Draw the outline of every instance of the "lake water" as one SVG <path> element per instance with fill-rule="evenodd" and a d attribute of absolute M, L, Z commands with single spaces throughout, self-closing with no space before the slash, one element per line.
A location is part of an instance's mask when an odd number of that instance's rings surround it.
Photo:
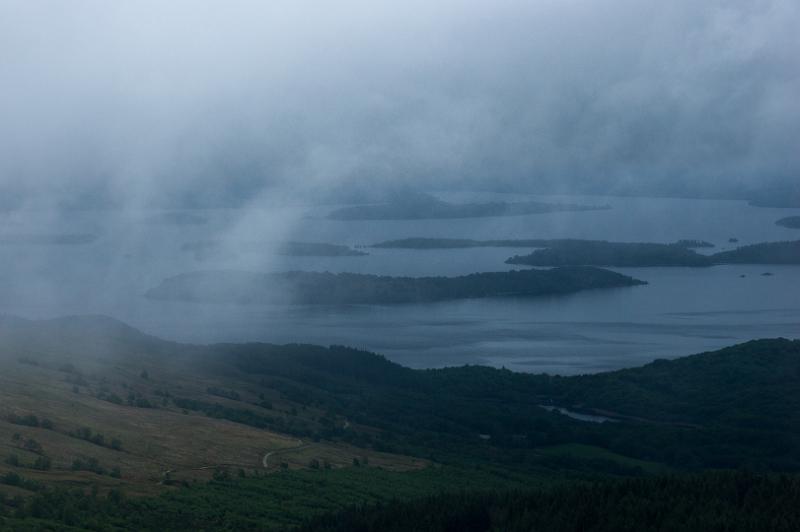
<path fill-rule="evenodd" d="M 0 311 L 32 318 L 94 313 L 111 315 L 156 336 L 188 342 L 257 341 L 344 344 L 373 350 L 412 368 L 480 363 L 525 371 L 571 374 L 630 367 L 659 358 L 681 356 L 760 337 L 800 337 L 800 266 L 721 266 L 709 268 L 628 268 L 615 270 L 649 282 L 646 286 L 584 292 L 566 296 L 519 299 L 464 300 L 429 304 L 389 306 L 306 307 L 214 305 L 149 301 L 141 295 L 165 277 L 193 270 L 230 269 L 259 271 L 308 270 L 346 271 L 392 275 L 450 275 L 511 269 L 503 260 L 530 249 L 482 248 L 459 250 L 368 250 L 368 257 L 276 257 L 271 246 L 244 250 L 232 243 L 219 255 L 201 260 L 180 248 L 187 242 L 224 238 L 231 242 L 288 240 L 365 245 L 389 239 L 419 236 L 485 239 L 498 238 L 584 238 L 629 241 L 671 242 L 680 239 L 703 239 L 718 245 L 714 251 L 754 242 L 800 239 L 800 231 L 774 225 L 780 217 L 800 214 L 800 210 L 755 208 L 739 201 L 604 197 L 546 197 L 452 192 L 444 198 L 460 201 L 503 199 L 611 205 L 612 210 L 476 219 L 399 221 L 332 221 L 323 219 L 329 207 L 275 205 L 258 209 L 200 211 L 209 221 L 202 225 L 174 225 L 142 212 L 84 212 L 58 216 L 41 212 L 3 214 L 1 235 L 67 232 L 98 234 L 97 240 L 84 246 L 0 244 Z"/>

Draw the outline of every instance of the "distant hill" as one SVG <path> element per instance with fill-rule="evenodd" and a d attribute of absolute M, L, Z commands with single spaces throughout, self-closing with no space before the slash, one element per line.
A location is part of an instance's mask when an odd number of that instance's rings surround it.
<path fill-rule="evenodd" d="M 796 178 L 792 185 L 775 186 L 766 188 L 750 194 L 750 205 L 758 207 L 781 208 L 800 208 L 800 186 Z"/>
<path fill-rule="evenodd" d="M 774 242 L 749 245 L 740 247 L 734 250 L 721 252 L 712 255 L 711 259 L 716 263 L 761 264 L 800 264 L 800 241 L 788 241 L 784 242 Z"/>
<path fill-rule="evenodd" d="M 321 243 L 295 242 L 286 242 L 278 247 L 278 253 L 283 255 L 292 256 L 324 256 L 328 257 L 343 256 L 364 256 L 368 254 L 344 245 Z"/>
<path fill-rule="evenodd" d="M 0 315 L 0 346 L 7 351 L 15 347 L 20 353 L 32 350 L 56 351 L 62 355 L 100 356 L 106 358 L 119 352 L 126 353 L 131 349 L 150 352 L 168 349 L 175 351 L 178 345 L 146 334 L 118 320 L 105 316 L 97 315 L 65 317 L 47 320 L 29 320 L 12 316 Z"/>
<path fill-rule="evenodd" d="M 204 260 L 212 257 L 231 258 L 231 254 L 235 256 L 242 253 L 263 253 L 270 252 L 278 255 L 304 257 L 343 257 L 364 256 L 368 254 L 345 245 L 324 243 L 291 241 L 278 243 L 263 241 L 234 241 L 206 240 L 202 241 L 187 242 L 181 246 L 182 251 L 192 252 L 197 260 Z"/>
<path fill-rule="evenodd" d="M 782 226 L 787 228 L 800 229 L 800 216 L 793 216 L 789 217 L 782 218 L 776 221 L 776 225 Z"/>
<path fill-rule="evenodd" d="M 150 299 L 251 304 L 260 303 L 330 304 L 382 304 L 423 302 L 470 298 L 503 297 L 527 297 L 571 293 L 589 289 L 634 286 L 644 283 L 630 277 L 603 269 L 574 267 L 542 271 L 532 270 L 480 273 L 454 277 L 395 277 L 348 273 L 293 272 L 269 274 L 229 271 L 215 271 L 184 274 L 169 278 L 146 293 Z"/>
<path fill-rule="evenodd" d="M 552 240 L 544 239 L 514 239 L 492 240 L 480 240 L 448 238 L 433 238 L 418 237 L 414 238 L 408 238 L 385 241 L 373 244 L 369 247 L 375 248 L 394 249 L 454 249 L 484 247 L 543 247 L 553 242 Z"/>
<path fill-rule="evenodd" d="M 555 241 L 543 249 L 538 249 L 527 255 L 515 256 L 508 259 L 505 263 L 538 266 L 551 266 L 582 265 L 628 267 L 679 266 L 702 267 L 710 266 L 714 263 L 709 257 L 699 254 L 683 245 L 677 244 L 631 243 L 621 243 L 602 241 L 576 240 Z"/>
<path fill-rule="evenodd" d="M 386 203 L 370 205 L 359 205 L 339 208 L 329 213 L 327 217 L 334 220 L 396 220 L 472 218 L 522 215 L 569 211 L 608 210 L 610 206 L 593 206 L 570 204 L 556 204 L 532 201 L 520 202 L 491 202 L 458 204 L 447 202 L 426 194 L 417 194 L 401 198 L 392 203 Z"/>
<path fill-rule="evenodd" d="M 588 265 L 595 266 L 636 267 L 674 266 L 702 267 L 731 263 L 748 264 L 800 264 L 800 241 L 763 243 L 740 247 L 734 250 L 719 252 L 709 255 L 701 255 L 683 244 L 621 243 L 601 241 L 575 240 L 554 240 L 542 249 L 538 249 L 527 255 L 517 255 L 507 259 L 505 263 L 547 267 Z"/>
<path fill-rule="evenodd" d="M 412 237 L 408 238 L 384 241 L 369 246 L 375 248 L 398 249 L 452 249 L 486 247 L 522 247 L 541 248 L 563 245 L 577 244 L 585 242 L 592 243 L 607 243 L 603 241 L 599 241 L 575 239 L 510 239 L 482 240 L 447 238 Z M 689 249 L 696 248 L 711 248 L 715 246 L 707 241 L 685 239 L 677 241 L 671 245 Z"/>
<path fill-rule="evenodd" d="M 51 245 L 83 245 L 92 243 L 98 239 L 97 235 L 91 234 L 72 233 L 56 234 L 0 234 L 0 245 L 40 245 L 44 246 Z"/>
<path fill-rule="evenodd" d="M 571 378 L 561 392 L 565 403 L 575 405 L 592 405 L 592 411 L 620 410 L 627 416 L 655 419 L 661 422 L 707 425 L 727 425 L 748 428 L 781 429 L 800 433 L 800 395 L 793 389 L 800 381 L 800 341 L 778 340 L 753 341 L 716 351 L 670 360 L 658 360 L 641 367 Z"/>

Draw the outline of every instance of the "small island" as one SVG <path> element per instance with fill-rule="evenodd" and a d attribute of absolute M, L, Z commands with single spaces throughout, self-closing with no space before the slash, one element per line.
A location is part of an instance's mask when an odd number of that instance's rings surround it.
<path fill-rule="evenodd" d="M 74 234 L 66 233 L 64 234 L 12 234 L 0 235 L 0 245 L 60 245 L 73 246 L 90 244 L 97 240 L 97 235 L 77 233 Z"/>
<path fill-rule="evenodd" d="M 466 298 L 521 297 L 564 294 L 591 289 L 637 286 L 646 283 L 628 276 L 607 270 L 589 267 L 569 267 L 544 270 L 532 270 L 479 273 L 455 277 L 395 277 L 349 273 L 310 272 L 260 273 L 232 271 L 217 271 L 188 273 L 169 278 L 147 292 L 146 297 L 157 300 L 247 304 L 289 303 L 294 304 L 386 304 L 431 302 Z"/>
<path fill-rule="evenodd" d="M 575 243 L 602 243 L 606 241 L 600 241 L 573 239 L 515 239 L 481 240 L 449 238 L 436 238 L 414 237 L 404 239 L 390 240 L 371 245 L 372 248 L 396 249 L 416 249 L 420 250 L 431 249 L 456 249 L 485 247 L 534 248 L 544 248 L 561 245 L 567 245 Z M 684 248 L 713 248 L 714 244 L 704 241 L 683 239 L 670 245 Z"/>
<path fill-rule="evenodd" d="M 681 246 L 687 248 L 691 249 L 708 248 L 713 248 L 716 246 L 714 244 L 706 241 L 693 239 L 683 239 L 676 241 L 673 245 Z"/>
<path fill-rule="evenodd" d="M 680 244 L 624 243 L 573 240 L 571 241 L 554 241 L 548 246 L 526 255 L 517 255 L 508 259 L 505 263 L 544 267 L 567 266 L 644 267 L 671 266 L 703 267 L 721 264 L 800 264 L 800 241 L 763 243 L 739 247 L 735 250 L 719 252 L 711 255 L 702 255 Z"/>
<path fill-rule="evenodd" d="M 713 248 L 714 244 L 700 240 L 684 239 L 671 243 L 630 243 L 575 239 L 513 239 L 481 240 L 450 238 L 427 238 L 418 237 L 384 241 L 374 244 L 371 248 L 429 250 L 436 249 L 460 249 L 484 247 L 535 248 L 530 254 L 516 255 L 506 260 L 506 264 L 512 264 L 542 267 L 580 266 L 615 267 L 706 267 L 718 264 L 800 264 L 800 241 L 763 243 L 745 246 L 708 255 L 697 253 L 696 248 Z"/>
<path fill-rule="evenodd" d="M 305 257 L 354 257 L 367 255 L 367 253 L 344 245 L 323 243 L 289 241 L 277 244 L 268 242 L 226 242 L 214 240 L 185 243 L 182 247 L 182 251 L 193 252 L 196 260 L 203 260 L 227 252 L 237 253 L 242 252 L 257 252 L 272 249 L 274 254 L 286 256 Z"/>
<path fill-rule="evenodd" d="M 515 239 L 493 240 L 480 240 L 449 238 L 430 238 L 417 237 L 384 241 L 371 245 L 372 248 L 397 249 L 456 249 L 486 247 L 544 247 L 550 244 L 553 240 L 541 239 Z"/>
<path fill-rule="evenodd" d="M 567 204 L 554 204 L 534 201 L 516 202 L 494 202 L 458 204 L 447 202 L 426 194 L 416 194 L 409 197 L 404 197 L 389 203 L 343 207 L 335 210 L 328 214 L 327 219 L 347 221 L 362 220 L 394 220 L 470 218 L 512 216 L 549 213 L 556 212 L 606 210 L 612 208 L 608 205 L 598 206 Z"/>
<path fill-rule="evenodd" d="M 780 226 L 788 228 L 796 229 L 800 229 L 800 216 L 790 216 L 777 220 L 775 223 Z"/>
<path fill-rule="evenodd" d="M 749 205 L 756 207 L 781 208 L 800 208 L 800 185 L 796 181 L 790 185 L 774 186 L 755 191 L 750 194 Z"/>
<path fill-rule="evenodd" d="M 289 256 L 307 256 L 330 257 L 357 256 L 364 256 L 368 254 L 345 245 L 307 242 L 286 242 L 278 246 L 278 254 Z"/>
<path fill-rule="evenodd" d="M 786 241 L 784 242 L 774 242 L 754 244 L 740 247 L 734 250 L 721 252 L 712 255 L 711 258 L 716 264 L 800 264 L 800 241 Z"/>
<path fill-rule="evenodd" d="M 555 242 L 543 249 L 538 249 L 527 255 L 517 255 L 505 260 L 509 264 L 521 264 L 533 266 L 580 266 L 584 265 L 622 267 L 648 267 L 671 266 L 706 267 L 712 265 L 713 261 L 708 256 L 702 255 L 680 244 L 624 243 L 601 241 L 575 240 Z"/>

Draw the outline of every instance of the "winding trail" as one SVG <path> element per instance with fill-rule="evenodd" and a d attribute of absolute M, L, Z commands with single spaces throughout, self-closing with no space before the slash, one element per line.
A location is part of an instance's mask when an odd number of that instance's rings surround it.
<path fill-rule="evenodd" d="M 169 469 L 162 471 L 162 478 L 157 482 L 160 484 L 167 480 L 171 474 L 183 471 L 196 471 L 212 469 L 223 467 L 250 467 L 244 464 L 232 463 L 221 463 L 219 464 L 209 465 L 176 469 Z M 265 453 L 262 459 L 262 465 L 265 469 L 269 469 L 269 458 L 275 456 L 289 452 L 301 450 L 312 446 L 312 444 L 304 442 L 298 439 L 296 445 L 292 447 L 288 447 L 279 449 Z"/>
<path fill-rule="evenodd" d="M 221 463 L 217 464 L 177 469 L 169 469 L 162 471 L 162 478 L 157 483 L 162 484 L 171 474 L 183 471 L 197 471 L 213 469 L 221 467 L 240 467 L 245 468 L 252 467 L 245 464 L 233 463 Z M 276 456 L 288 452 L 301 450 L 310 447 L 311 443 L 305 443 L 301 440 L 297 440 L 297 446 L 283 448 L 268 452 L 262 457 L 262 464 L 265 469 L 269 468 L 268 460 L 272 456 Z"/>
<path fill-rule="evenodd" d="M 218 464 L 184 468 L 178 469 L 170 469 L 162 471 L 162 479 L 157 482 L 162 485 L 167 479 L 168 481 L 170 475 L 174 473 L 189 471 L 198 471 L 214 469 L 222 467 L 234 467 L 247 468 L 252 467 L 245 464 L 235 463 L 220 463 Z"/>
<path fill-rule="evenodd" d="M 265 469 L 269 469 L 268 461 L 270 457 L 282 454 L 287 452 L 300 450 L 305 448 L 310 447 L 311 444 L 305 443 L 301 440 L 297 440 L 297 445 L 293 447 L 289 447 L 267 452 L 264 456 L 262 460 L 262 464 Z"/>

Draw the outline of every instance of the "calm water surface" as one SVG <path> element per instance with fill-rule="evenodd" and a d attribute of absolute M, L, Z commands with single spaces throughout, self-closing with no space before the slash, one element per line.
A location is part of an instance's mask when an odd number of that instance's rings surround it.
<path fill-rule="evenodd" d="M 329 207 L 277 207 L 255 210 L 218 210 L 203 212 L 209 223 L 197 225 L 171 225 L 152 219 L 152 213 L 118 213 L 86 212 L 61 218 L 41 213 L 6 214 L 2 223 L 6 233 L 85 232 L 99 235 L 94 243 L 78 246 L 0 245 L 0 311 L 30 317 L 94 313 L 110 314 L 154 335 L 187 342 L 247 341 L 302 342 L 351 345 L 377 351 L 405 365 L 426 368 L 475 362 L 525 371 L 572 374 L 628 367 L 654 360 L 684 355 L 761 337 L 800 337 L 800 266 L 722 266 L 710 268 L 628 268 L 616 270 L 649 282 L 647 286 L 591 291 L 567 296 L 520 299 L 466 300 L 431 304 L 388 306 L 303 307 L 213 305 L 148 301 L 141 294 L 167 276 L 194 270 L 225 269 L 280 271 L 288 269 L 342 271 L 396 275 L 450 275 L 510 269 L 504 259 L 530 249 L 402 250 L 372 250 L 364 257 L 276 257 L 269 246 L 245 250 L 232 244 L 220 254 L 200 260 L 180 247 L 186 242 L 222 238 L 245 241 L 291 240 L 366 245 L 388 239 L 417 236 L 467 238 L 574 238 L 667 242 L 685 238 L 708 240 L 718 246 L 714 251 L 754 242 L 800 239 L 800 231 L 774 225 L 776 219 L 800 213 L 797 209 L 757 209 L 739 201 L 601 197 L 527 197 L 492 194 L 461 193 L 448 195 L 452 200 L 536 199 L 612 206 L 612 210 L 479 219 L 347 222 L 322 220 Z"/>

